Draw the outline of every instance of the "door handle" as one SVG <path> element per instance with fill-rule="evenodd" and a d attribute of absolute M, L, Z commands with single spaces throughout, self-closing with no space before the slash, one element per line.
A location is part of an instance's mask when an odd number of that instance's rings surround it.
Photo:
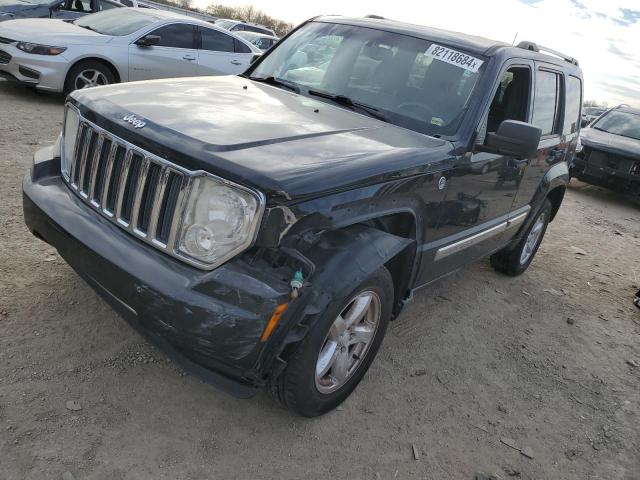
<path fill-rule="evenodd" d="M 230 63 L 234 65 L 240 65 L 243 63 L 237 60 L 231 60 L 231 62 Z"/>
<path fill-rule="evenodd" d="M 192 61 L 196 60 L 196 57 L 192 55 L 188 55 L 188 54 L 181 57 L 185 60 Z"/>

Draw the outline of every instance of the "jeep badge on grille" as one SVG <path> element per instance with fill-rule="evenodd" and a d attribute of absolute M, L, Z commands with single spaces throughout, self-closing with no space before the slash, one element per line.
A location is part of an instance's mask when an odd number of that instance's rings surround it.
<path fill-rule="evenodd" d="M 130 114 L 125 116 L 122 119 L 133 126 L 137 129 L 139 128 L 143 128 L 146 124 L 147 123 L 139 119 L 134 115 Z"/>

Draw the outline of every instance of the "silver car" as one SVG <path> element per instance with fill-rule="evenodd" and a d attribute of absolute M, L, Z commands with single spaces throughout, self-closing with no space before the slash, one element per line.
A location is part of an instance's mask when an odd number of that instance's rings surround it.
<path fill-rule="evenodd" d="M 70 23 L 53 19 L 32 19 L 12 20 L 0 23 L 0 75 L 51 92 L 68 92 L 78 89 L 121 82 L 161 78 L 209 75 L 228 75 L 242 73 L 261 51 L 249 42 L 209 23 L 168 11 L 132 8 L 118 8 L 82 17 Z"/>

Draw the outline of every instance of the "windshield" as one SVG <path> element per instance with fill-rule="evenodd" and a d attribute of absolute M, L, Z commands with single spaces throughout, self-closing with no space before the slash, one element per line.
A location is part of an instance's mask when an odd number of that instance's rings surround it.
<path fill-rule="evenodd" d="M 632 113 L 614 110 L 601 117 L 593 126 L 593 128 L 614 134 L 640 140 L 640 115 Z"/>
<path fill-rule="evenodd" d="M 156 17 L 145 12 L 145 13 L 132 9 L 127 8 L 123 9 L 113 9 L 85 16 L 78 19 L 73 22 L 76 25 L 105 35 L 120 36 L 128 35 L 156 21 Z"/>
<path fill-rule="evenodd" d="M 316 22 L 308 24 L 295 32 L 281 43 L 252 71 L 251 78 L 273 78 L 297 85 L 301 94 L 331 101 L 331 96 L 346 108 L 352 108 L 354 103 L 378 112 L 377 118 L 429 135 L 450 135 L 456 131 L 466 109 L 482 68 L 483 60 L 466 53 L 410 36 L 356 26 Z"/>

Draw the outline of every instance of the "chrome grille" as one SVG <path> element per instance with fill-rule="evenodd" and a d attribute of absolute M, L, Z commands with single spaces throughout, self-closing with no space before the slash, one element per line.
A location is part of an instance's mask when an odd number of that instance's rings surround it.
<path fill-rule="evenodd" d="M 8 64 L 12 58 L 12 56 L 8 53 L 2 50 L 0 50 L 0 64 Z"/>
<path fill-rule="evenodd" d="M 122 228 L 160 249 L 172 254 L 181 217 L 182 203 L 190 182 L 190 173 L 160 158 L 134 146 L 81 118 L 73 158 L 64 162 L 67 171 L 63 171 L 63 176 L 68 185 L 89 205 Z"/>

